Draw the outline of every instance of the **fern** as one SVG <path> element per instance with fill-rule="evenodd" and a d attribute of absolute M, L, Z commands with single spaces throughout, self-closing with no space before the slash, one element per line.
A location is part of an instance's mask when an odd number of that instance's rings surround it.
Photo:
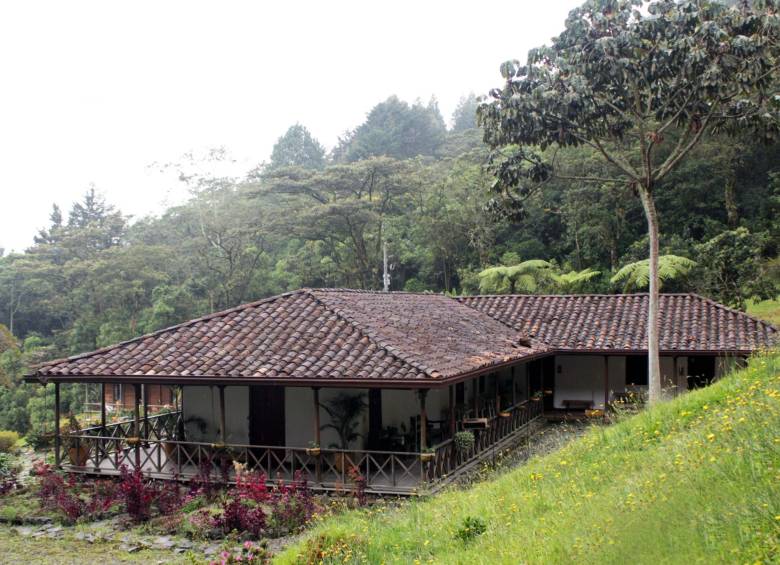
<path fill-rule="evenodd" d="M 519 292 L 530 293 L 536 292 L 542 282 L 547 280 L 551 277 L 553 264 L 547 261 L 538 259 L 531 259 L 515 265 L 491 267 L 481 271 L 478 275 L 480 292 L 502 294 Z"/>
<path fill-rule="evenodd" d="M 628 292 L 634 289 L 641 289 L 649 287 L 649 259 L 626 264 L 610 279 L 613 284 L 624 283 L 624 292 Z M 698 263 L 685 257 L 673 255 L 661 255 L 659 259 L 659 266 L 658 270 L 660 286 L 666 281 L 673 280 L 687 275 Z"/>

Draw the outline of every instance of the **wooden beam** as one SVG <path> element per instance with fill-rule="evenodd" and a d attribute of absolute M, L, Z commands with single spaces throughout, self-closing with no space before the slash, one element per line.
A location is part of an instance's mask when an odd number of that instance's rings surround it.
<path fill-rule="evenodd" d="M 426 405 L 427 389 L 421 389 L 418 391 L 419 403 L 420 435 L 420 451 L 423 452 L 427 447 L 427 412 Z"/>
<path fill-rule="evenodd" d="M 218 387 L 219 393 L 219 414 L 220 436 L 220 442 L 224 445 L 226 442 L 226 427 L 225 404 L 225 385 L 221 385 Z"/>
<path fill-rule="evenodd" d="M 60 423 L 61 416 L 60 409 L 61 402 L 60 395 L 60 383 L 54 382 L 55 410 L 54 448 L 55 452 L 55 467 L 61 467 L 61 446 Z"/>

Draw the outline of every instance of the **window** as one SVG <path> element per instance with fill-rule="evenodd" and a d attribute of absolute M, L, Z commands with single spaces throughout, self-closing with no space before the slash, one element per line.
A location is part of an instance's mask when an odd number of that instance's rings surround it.
<path fill-rule="evenodd" d="M 648 357 L 645 355 L 630 355 L 626 357 L 626 368 L 625 381 L 626 385 L 631 385 L 648 386 Z"/>

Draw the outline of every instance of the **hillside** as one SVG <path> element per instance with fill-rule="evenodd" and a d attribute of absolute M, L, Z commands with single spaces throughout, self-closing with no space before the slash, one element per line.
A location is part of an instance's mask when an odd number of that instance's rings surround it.
<path fill-rule="evenodd" d="M 610 563 L 777 562 L 780 558 L 780 353 L 754 359 L 749 366 L 706 389 L 690 393 L 610 427 L 597 428 L 553 454 L 541 457 L 492 481 L 464 491 L 454 491 L 397 508 L 373 508 L 327 519 L 298 544 L 276 558 L 279 563 L 315 562 L 336 563 L 543 563 L 588 562 Z M 465 542 L 455 537 L 468 517 L 484 519 L 486 531 Z"/>

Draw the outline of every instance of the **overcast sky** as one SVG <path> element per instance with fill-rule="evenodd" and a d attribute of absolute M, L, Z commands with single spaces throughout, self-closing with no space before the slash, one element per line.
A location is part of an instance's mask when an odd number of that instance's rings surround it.
<path fill-rule="evenodd" d="M 180 161 L 184 153 L 224 146 L 236 160 L 232 170 L 238 176 L 269 157 L 274 142 L 293 122 L 303 123 L 329 149 L 342 132 L 361 123 L 371 107 L 394 93 L 406 100 L 437 98 L 447 121 L 461 96 L 472 90 L 479 94 L 501 83 L 498 66 L 508 58 L 524 59 L 528 49 L 547 42 L 562 29 L 566 15 L 580 0 L 464 2 L 415 1 L 299 2 L 288 1 L 221 2 L 90 2 L 53 0 L 2 2 L 0 12 L 0 248 L 22 250 L 30 244 L 37 229 L 45 226 L 54 201 L 65 210 L 92 184 L 125 213 L 137 216 L 157 213 L 185 196 L 173 177 L 151 164 Z"/>

